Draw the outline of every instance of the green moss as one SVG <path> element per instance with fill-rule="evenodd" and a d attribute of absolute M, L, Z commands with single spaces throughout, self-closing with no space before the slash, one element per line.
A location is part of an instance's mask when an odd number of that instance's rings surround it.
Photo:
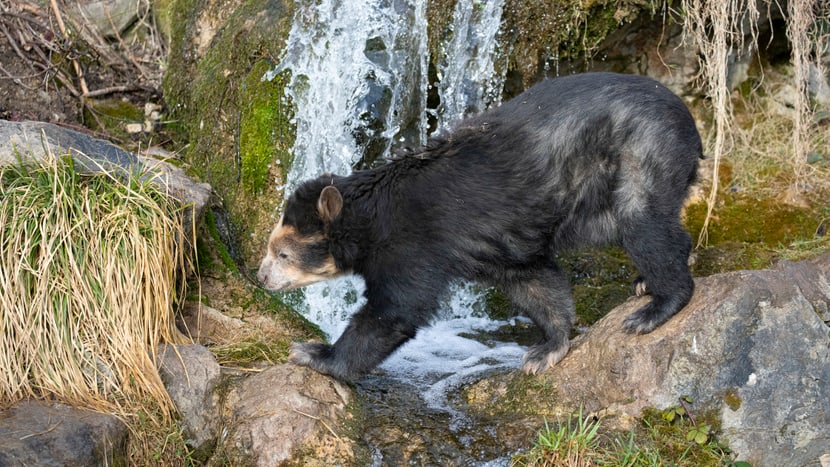
<path fill-rule="evenodd" d="M 589 326 L 603 317 L 614 308 L 624 302 L 633 295 L 632 286 L 628 284 L 611 283 L 607 285 L 599 287 L 594 287 L 578 284 L 573 286 L 573 293 L 577 317 L 576 326 Z"/>
<path fill-rule="evenodd" d="M 547 378 L 526 375 L 520 372 L 514 372 L 507 374 L 497 375 L 487 379 L 483 379 L 462 389 L 462 396 L 471 411 L 489 417 L 500 418 L 506 416 L 511 419 L 520 416 L 553 416 L 558 414 L 555 402 L 558 398 L 554 387 Z"/>
<path fill-rule="evenodd" d="M 251 194 L 261 194 L 268 184 L 271 165 L 276 164 L 282 167 L 289 167 L 292 161 L 291 149 L 294 131 L 290 124 L 290 109 L 283 105 L 286 83 L 288 79 L 285 73 L 278 76 L 271 81 L 264 81 L 260 78 L 274 65 L 268 61 L 261 60 L 256 63 L 243 82 L 240 95 L 241 105 L 240 138 L 241 180 L 242 188 Z"/>
<path fill-rule="evenodd" d="M 494 288 L 489 288 L 484 295 L 484 299 L 487 315 L 494 319 L 500 320 L 504 320 L 508 319 L 514 315 L 513 306 L 510 300 L 501 290 Z"/>
<path fill-rule="evenodd" d="M 830 238 L 818 236 L 817 231 L 823 219 L 827 219 L 827 208 L 797 207 L 772 199 L 754 199 L 746 196 L 723 194 L 721 198 L 721 204 L 715 209 L 713 218 L 708 227 L 709 246 L 698 250 L 696 262 L 693 266 L 693 274 L 701 276 L 733 270 L 766 268 L 779 259 L 800 259 L 827 250 L 830 246 Z M 706 213 L 705 202 L 699 202 L 688 207 L 686 211 L 686 226 L 694 238 L 698 238 Z"/>
<path fill-rule="evenodd" d="M 83 118 L 86 125 L 91 129 L 118 136 L 123 139 L 129 140 L 129 136 L 126 132 L 126 125 L 132 123 L 144 124 L 144 111 L 130 102 L 119 99 L 112 99 L 94 100 L 90 99 L 85 101 Z"/>
<path fill-rule="evenodd" d="M 717 244 L 725 242 L 758 243 L 772 247 L 814 237 L 820 218 L 815 209 L 792 206 L 773 199 L 755 199 L 739 195 L 723 197 L 723 204 L 717 207 L 715 214 L 717 219 L 709 225 L 708 232 L 709 244 Z M 689 206 L 686 212 L 688 229 L 694 234 L 700 232 L 706 213 L 706 204 L 701 202 Z"/>
<path fill-rule="evenodd" d="M 213 241 L 210 243 L 212 250 L 219 258 L 226 269 L 235 273 L 239 273 L 236 263 L 231 256 L 221 239 L 213 212 L 207 208 L 204 215 L 204 225 L 208 233 Z M 215 264 L 213 261 L 213 255 L 208 252 L 203 238 L 201 242 L 205 251 L 199 251 L 199 271 L 202 272 L 211 270 L 215 270 Z"/>
<path fill-rule="evenodd" d="M 721 428 L 721 423 L 714 410 L 705 411 L 694 414 L 694 422 L 683 410 L 674 407 L 664 410 L 649 408 L 643 410 L 640 429 L 640 437 L 654 447 L 662 461 L 672 461 L 670 465 L 685 466 L 715 466 L 728 465 L 731 461 L 731 454 L 728 447 L 718 441 L 716 437 Z M 694 440 L 692 435 L 706 431 L 708 435 L 703 439 Z M 680 414 L 673 417 L 666 417 L 667 413 Z"/>
<path fill-rule="evenodd" d="M 633 294 L 632 284 L 637 275 L 637 269 L 622 248 L 614 247 L 602 249 L 588 249 L 565 253 L 559 256 L 559 263 L 570 275 L 577 317 L 577 326 L 587 326 L 593 324 L 615 307 L 622 303 Z"/>
<path fill-rule="evenodd" d="M 742 403 L 742 399 L 738 394 L 736 389 L 731 388 L 726 391 L 723 397 L 724 402 L 731 410 L 736 411 L 741 407 Z"/>

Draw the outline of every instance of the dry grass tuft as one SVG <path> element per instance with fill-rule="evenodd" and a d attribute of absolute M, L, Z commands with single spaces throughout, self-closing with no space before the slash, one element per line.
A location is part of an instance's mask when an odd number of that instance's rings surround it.
<path fill-rule="evenodd" d="M 156 187 L 133 176 L 125 181 L 109 174 L 84 175 L 77 172 L 70 158 L 52 157 L 37 165 L 16 164 L 0 168 L 0 364 L 0 403 L 5 404 L 29 397 L 54 397 L 67 403 L 128 416 L 148 397 L 158 402 L 165 419 L 172 413 L 172 404 L 155 367 L 155 349 L 160 342 L 180 342 L 182 338 L 174 326 L 173 303 L 184 294 L 183 268 L 187 259 L 182 235 L 181 208 Z"/>
<path fill-rule="evenodd" d="M 829 156 L 826 152 L 830 145 L 830 136 L 825 125 L 804 123 L 804 128 L 798 130 L 794 128 L 798 123 L 793 116 L 795 109 L 787 109 L 790 115 L 781 112 L 782 104 L 767 96 L 774 95 L 774 90 L 765 83 L 759 87 L 760 92 L 739 99 L 742 117 L 737 120 L 733 130 L 735 145 L 728 158 L 732 167 L 730 185 L 725 190 L 749 193 L 758 198 L 783 198 L 795 185 L 807 197 L 820 198 L 830 193 L 830 163 L 825 159 Z M 809 153 L 821 154 L 821 159 L 809 164 Z M 796 134 L 800 134 L 798 144 L 793 141 Z"/>

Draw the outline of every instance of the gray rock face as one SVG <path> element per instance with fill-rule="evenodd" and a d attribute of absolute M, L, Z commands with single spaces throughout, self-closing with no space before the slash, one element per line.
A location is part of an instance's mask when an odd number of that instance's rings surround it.
<path fill-rule="evenodd" d="M 189 445 L 199 452 L 209 452 L 216 443 L 220 421 L 219 406 L 215 390 L 221 379 L 221 370 L 212 353 L 206 348 L 200 345 L 172 345 L 164 344 L 158 348 L 159 371 L 166 388 L 182 418 L 182 425 Z"/>
<path fill-rule="evenodd" d="M 811 262 L 782 264 L 774 270 L 733 272 L 700 279 L 692 302 L 674 318 L 650 334 L 629 336 L 622 331 L 622 320 L 646 299 L 631 300 L 614 310 L 575 342 L 569 355 L 547 375 L 563 403 L 575 406 L 581 403 L 589 410 L 609 409 L 637 416 L 644 407 L 664 408 L 678 405 L 679 397 L 688 396 L 693 400 L 693 410 L 712 408 L 718 411 L 722 420 L 722 436 L 741 459 L 750 461 L 754 466 L 800 466 L 817 464 L 821 456 L 830 452 L 830 329 L 820 316 L 830 302 L 830 254 Z"/>
<path fill-rule="evenodd" d="M 191 206 L 196 219 L 200 219 L 211 194 L 211 188 L 208 184 L 195 182 L 179 168 L 166 162 L 130 153 L 108 142 L 82 133 L 49 123 L 27 121 L 15 122 L 0 120 L 0 166 L 16 162 L 19 158 L 23 160 L 41 160 L 51 153 L 55 155 L 71 153 L 78 169 L 87 173 L 112 172 L 119 174 L 141 174 L 169 192 L 174 197 L 183 203 Z"/>
<path fill-rule="evenodd" d="M 114 416 L 73 408 L 63 405 L 44 402 L 27 401 L 20 403 L 8 410 L 0 413 L 0 466 L 69 466 L 92 465 L 127 465 L 126 448 L 128 431 L 125 425 Z"/>
<path fill-rule="evenodd" d="M 68 11 L 69 17 L 78 30 L 88 27 L 95 33 L 107 39 L 115 39 L 142 16 L 146 14 L 147 4 L 137 0 L 80 0 L 71 5 Z"/>

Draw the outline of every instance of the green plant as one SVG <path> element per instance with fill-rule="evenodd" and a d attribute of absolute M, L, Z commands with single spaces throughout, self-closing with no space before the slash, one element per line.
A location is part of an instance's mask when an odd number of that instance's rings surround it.
<path fill-rule="evenodd" d="M 709 439 L 710 435 L 710 428 L 708 424 L 698 424 L 700 425 L 695 425 L 690 428 L 686 435 L 686 439 L 689 441 L 693 441 L 700 445 L 704 445 Z"/>
<path fill-rule="evenodd" d="M 731 452 L 715 438 L 718 422 L 711 413 L 700 414 L 701 421 L 694 421 L 689 411 L 690 398 L 683 397 L 680 405 L 662 410 L 648 409 L 644 411 L 640 424 L 624 434 L 604 428 L 599 420 L 590 415 L 583 415 L 581 410 L 572 418 L 554 428 L 546 422 L 531 450 L 515 457 L 510 464 L 516 466 L 576 466 L 601 465 L 630 467 L 685 466 L 711 466 L 752 467 L 746 462 L 733 460 Z"/>
<path fill-rule="evenodd" d="M 544 427 L 540 432 L 534 449 L 528 453 L 514 459 L 512 465 L 543 466 L 587 466 L 594 465 L 598 446 L 597 434 L 601 424 L 598 419 L 588 416 L 583 416 L 581 407 L 574 420 L 569 416 L 567 422 L 559 425 L 557 430 L 552 429 L 546 419 Z"/>

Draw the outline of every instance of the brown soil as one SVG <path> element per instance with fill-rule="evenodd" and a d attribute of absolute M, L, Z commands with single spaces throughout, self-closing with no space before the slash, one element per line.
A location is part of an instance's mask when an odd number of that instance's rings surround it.
<path fill-rule="evenodd" d="M 164 53 L 164 43 L 148 12 L 139 18 L 127 29 L 105 37 L 90 25 L 73 21 L 71 12 L 78 4 L 88 4 L 90 0 L 72 1 L 60 0 L 55 3 L 57 10 L 47 0 L 0 0 L 0 118 L 14 121 L 25 120 L 45 121 L 81 129 L 85 127 L 97 129 L 99 135 L 118 140 L 124 138 L 108 130 L 111 125 L 102 124 L 100 111 L 96 111 L 96 103 L 105 99 L 131 103 L 143 114 L 144 103 L 160 101 L 161 64 Z M 58 20 L 58 14 L 64 24 L 63 31 Z"/>

